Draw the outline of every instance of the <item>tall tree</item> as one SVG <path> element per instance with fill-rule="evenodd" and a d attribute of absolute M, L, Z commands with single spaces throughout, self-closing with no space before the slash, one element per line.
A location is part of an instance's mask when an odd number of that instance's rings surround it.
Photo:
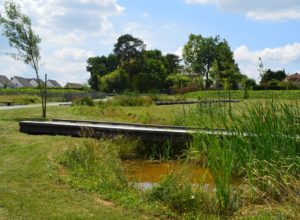
<path fill-rule="evenodd" d="M 8 40 L 11 47 L 16 48 L 17 52 L 11 54 L 15 59 L 23 61 L 25 64 L 29 64 L 35 71 L 39 86 L 42 102 L 43 117 L 46 118 L 46 98 L 43 94 L 41 81 L 39 76 L 40 66 L 40 60 L 41 60 L 39 44 L 41 43 L 41 39 L 32 29 L 31 22 L 30 18 L 26 15 L 22 14 L 19 6 L 13 1 L 6 1 L 4 5 L 5 5 L 5 10 L 4 15 L 0 15 L 0 24 L 3 30 L 3 34 Z"/>
<path fill-rule="evenodd" d="M 215 60 L 217 51 L 216 50 L 218 42 L 219 44 L 220 39 L 218 36 L 214 37 L 209 37 L 205 38 L 200 35 L 196 35 L 192 34 L 189 36 L 189 40 L 187 43 L 184 47 L 183 52 L 183 57 L 185 62 L 187 66 L 200 75 L 205 76 L 206 78 L 206 88 L 208 88 L 209 84 L 209 73 L 213 64 L 214 60 Z"/>
<path fill-rule="evenodd" d="M 166 54 L 163 58 L 165 68 L 167 69 L 168 74 L 178 73 L 180 71 L 181 67 L 180 63 L 181 61 L 180 57 L 178 55 L 174 54 Z"/>
<path fill-rule="evenodd" d="M 134 76 L 133 81 L 133 88 L 138 90 L 141 92 L 146 92 L 152 89 L 161 90 L 165 87 L 166 83 L 167 71 L 164 65 L 163 60 L 163 56 L 160 50 L 150 50 L 148 51 L 144 51 L 143 54 L 143 64 L 140 71 L 137 75 Z"/>
<path fill-rule="evenodd" d="M 116 56 L 118 61 L 118 65 L 125 69 L 128 74 L 130 82 L 134 75 L 136 75 L 140 70 L 140 68 L 142 64 L 142 52 L 145 50 L 146 46 L 143 41 L 128 34 L 126 34 L 119 37 L 116 44 L 114 46 L 114 52 Z"/>
<path fill-rule="evenodd" d="M 114 46 L 114 53 L 116 54 L 118 62 L 119 65 L 123 65 L 130 64 L 131 60 L 131 59 L 135 59 L 137 56 L 141 55 L 142 51 L 145 50 L 145 46 L 146 47 L 143 41 L 138 38 L 133 37 L 132 35 L 126 34 L 119 37 L 116 44 Z"/>
<path fill-rule="evenodd" d="M 212 67 L 211 71 L 211 75 L 215 80 L 217 83 L 226 81 L 230 83 L 233 87 L 237 87 L 238 81 L 242 79 L 242 74 L 241 76 L 240 71 L 234 59 L 233 54 L 226 40 L 223 40 L 217 44 L 216 47 L 216 54 Z"/>

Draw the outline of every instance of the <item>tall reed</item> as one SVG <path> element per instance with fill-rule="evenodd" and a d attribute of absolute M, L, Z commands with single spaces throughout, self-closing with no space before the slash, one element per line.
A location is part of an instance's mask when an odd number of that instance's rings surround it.
<path fill-rule="evenodd" d="M 297 186 L 299 182 L 300 164 L 300 128 L 299 124 L 300 116 L 300 109 L 298 105 L 291 105 L 283 104 L 275 100 L 264 101 L 250 105 L 246 105 L 240 109 L 234 111 L 230 114 L 220 109 L 202 110 L 194 110 L 188 114 L 189 118 L 184 121 L 189 122 L 198 122 L 199 127 L 210 127 L 218 125 L 220 127 L 214 127 L 226 129 L 228 135 L 204 135 L 200 133 L 194 135 L 193 143 L 198 145 L 193 147 L 191 151 L 196 152 L 207 160 L 208 167 L 214 178 L 216 188 L 216 192 L 222 209 L 228 209 L 234 202 L 231 188 L 231 176 L 238 177 L 244 177 L 248 186 L 251 190 L 248 199 L 257 200 L 259 196 L 265 201 L 275 201 L 279 202 L 293 199 L 292 195 L 297 196 Z"/>

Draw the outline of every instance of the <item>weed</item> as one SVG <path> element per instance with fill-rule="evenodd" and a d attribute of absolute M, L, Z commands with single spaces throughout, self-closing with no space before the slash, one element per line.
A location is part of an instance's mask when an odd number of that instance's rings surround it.
<path fill-rule="evenodd" d="M 99 143 L 99 141 L 87 139 L 69 151 L 65 151 L 59 159 L 60 164 L 62 165 L 70 172 L 71 176 L 68 180 L 71 184 L 81 188 L 88 189 L 99 190 L 105 192 L 112 190 L 121 190 L 127 187 L 127 181 L 124 175 L 117 155 L 117 151 L 106 142 L 105 141 L 103 145 Z"/>
<path fill-rule="evenodd" d="M 111 100 L 108 102 L 112 104 L 112 105 L 121 106 L 149 106 L 153 104 L 153 103 L 152 99 L 148 96 L 137 96 L 139 95 L 134 96 L 130 96 L 120 95 L 115 97 Z"/>
<path fill-rule="evenodd" d="M 95 104 L 93 100 L 91 98 L 86 96 L 87 97 L 79 98 L 74 98 L 72 101 L 72 105 L 76 105 L 91 106 L 95 106 Z"/>

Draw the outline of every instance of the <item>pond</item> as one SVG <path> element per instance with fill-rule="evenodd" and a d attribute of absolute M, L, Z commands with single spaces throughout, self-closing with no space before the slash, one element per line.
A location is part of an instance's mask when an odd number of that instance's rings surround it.
<path fill-rule="evenodd" d="M 149 188 L 154 185 L 161 181 L 167 174 L 171 174 L 173 172 L 180 171 L 182 168 L 187 174 L 187 178 L 192 182 L 190 183 L 196 184 L 203 183 L 207 185 L 213 185 L 213 179 L 208 170 L 208 169 L 204 168 L 197 164 L 189 164 L 188 166 L 182 162 L 176 161 L 156 161 L 148 160 L 150 161 L 141 160 L 137 160 L 133 161 L 132 160 L 128 161 L 123 161 L 124 170 L 129 181 L 135 183 L 139 186 L 143 188 Z"/>

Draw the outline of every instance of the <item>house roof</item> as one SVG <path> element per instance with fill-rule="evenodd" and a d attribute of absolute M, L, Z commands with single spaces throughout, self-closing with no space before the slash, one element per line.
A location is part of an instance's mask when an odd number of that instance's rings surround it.
<path fill-rule="evenodd" d="M 49 82 L 55 87 L 61 87 L 61 85 L 55 80 L 53 80 L 49 79 L 48 82 Z"/>
<path fill-rule="evenodd" d="M 38 82 L 37 78 L 33 78 L 28 80 L 30 81 L 34 80 L 37 84 Z M 44 81 L 40 79 L 39 79 L 41 83 L 44 83 Z"/>
<path fill-rule="evenodd" d="M 31 87 L 33 86 L 29 83 L 30 79 L 28 79 L 21 77 L 15 76 L 14 78 L 18 80 L 24 87 Z"/>
<path fill-rule="evenodd" d="M 82 84 L 76 83 L 67 83 L 65 87 L 74 88 L 81 88 L 84 86 Z"/>
<path fill-rule="evenodd" d="M 299 73 L 295 73 L 295 74 L 288 75 L 285 80 L 290 81 L 300 81 L 300 74 Z"/>
<path fill-rule="evenodd" d="M 8 85 L 10 83 L 9 79 L 5 76 L 4 75 L 0 75 L 0 81 L 4 86 L 4 84 Z"/>

